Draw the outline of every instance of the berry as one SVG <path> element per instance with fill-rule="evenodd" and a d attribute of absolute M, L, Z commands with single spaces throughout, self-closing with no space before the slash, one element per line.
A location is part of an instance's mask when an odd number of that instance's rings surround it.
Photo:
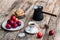
<path fill-rule="evenodd" d="M 18 26 L 15 22 L 12 27 L 15 28 Z"/>
<path fill-rule="evenodd" d="M 10 20 L 9 21 L 8 19 L 7 24 L 10 24 Z"/>
<path fill-rule="evenodd" d="M 38 32 L 37 35 L 38 38 L 42 38 L 43 35 L 42 32 Z"/>
<path fill-rule="evenodd" d="M 54 30 L 50 30 L 49 33 L 50 37 L 52 35 L 54 35 Z"/>
<path fill-rule="evenodd" d="M 10 23 L 9 25 L 8 23 L 6 26 L 7 29 L 10 29 L 11 27 Z"/>
<path fill-rule="evenodd" d="M 14 21 L 12 20 L 8 20 L 8 23 L 12 25 L 14 24 Z"/>
<path fill-rule="evenodd" d="M 21 26 L 21 22 L 19 20 L 17 23 L 18 26 Z"/>
<path fill-rule="evenodd" d="M 17 18 L 16 17 L 15 22 L 18 22 L 20 20 Z"/>
<path fill-rule="evenodd" d="M 16 19 L 16 18 L 13 14 L 13 16 L 11 16 L 11 18 L 14 22 Z"/>

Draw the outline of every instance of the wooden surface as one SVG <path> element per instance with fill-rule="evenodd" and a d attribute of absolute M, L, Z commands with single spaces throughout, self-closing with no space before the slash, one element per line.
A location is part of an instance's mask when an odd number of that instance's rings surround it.
<path fill-rule="evenodd" d="M 60 40 L 60 13 L 59 15 L 60 11 L 60 0 L 0 0 L 0 40 Z M 26 27 L 28 22 L 30 21 L 34 21 L 35 20 L 33 20 L 31 19 L 34 11 L 33 12 L 33 7 L 36 5 L 42 5 L 44 7 L 43 11 L 51 13 L 57 15 L 57 17 L 52 16 L 50 15 L 44 14 L 44 19 L 41 21 L 35 21 L 38 25 L 39 25 L 39 30 L 43 33 L 43 37 L 40 39 L 37 38 L 36 33 L 35 35 L 25 34 L 27 35 L 23 38 L 19 38 L 17 35 L 21 32 L 24 32 L 24 30 Z M 23 21 L 24 21 L 25 24 L 23 29 L 18 31 L 12 32 L 4 31 L 2 28 L 1 30 L 1 25 L 3 22 L 4 21 L 9 19 L 12 14 L 15 14 L 13 13 L 17 10 L 15 9 L 19 9 L 19 8 L 24 10 L 25 12 L 26 17 L 23 19 L 19 19 Z M 50 29 L 54 29 L 55 33 L 53 36 L 49 36 L 48 34 L 49 30 L 52 30 Z M 50 25 L 49 26 L 49 27 L 47 30 L 44 26 L 44 24 Z"/>

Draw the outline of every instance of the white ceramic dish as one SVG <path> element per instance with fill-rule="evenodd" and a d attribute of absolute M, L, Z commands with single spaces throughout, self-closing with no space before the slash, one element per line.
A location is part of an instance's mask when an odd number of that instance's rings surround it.
<path fill-rule="evenodd" d="M 7 29 L 6 27 L 7 21 L 4 21 L 2 24 L 2 28 L 9 31 L 14 31 L 22 29 L 24 26 L 24 22 L 20 20 L 19 21 L 21 22 L 21 26 L 19 26 L 16 28 Z"/>
<path fill-rule="evenodd" d="M 29 26 L 25 28 L 25 30 L 27 33 L 34 34 L 38 33 L 38 29 L 39 28 L 35 27 L 31 29 L 30 28 Z"/>
<path fill-rule="evenodd" d="M 38 26 L 34 21 L 30 21 L 28 24 L 28 25 L 25 29 L 26 32 L 31 34 L 35 34 L 38 33 Z"/>

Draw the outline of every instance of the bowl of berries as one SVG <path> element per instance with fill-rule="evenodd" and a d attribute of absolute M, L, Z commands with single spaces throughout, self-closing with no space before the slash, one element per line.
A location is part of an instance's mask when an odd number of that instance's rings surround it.
<path fill-rule="evenodd" d="M 24 26 L 24 22 L 20 20 L 13 15 L 13 17 L 12 15 L 10 19 L 3 22 L 2 24 L 2 28 L 9 31 L 14 31 L 22 29 Z"/>

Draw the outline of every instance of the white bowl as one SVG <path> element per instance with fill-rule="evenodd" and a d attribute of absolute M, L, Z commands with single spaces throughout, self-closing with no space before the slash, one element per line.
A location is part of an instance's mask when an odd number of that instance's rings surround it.
<path fill-rule="evenodd" d="M 20 20 L 19 21 L 21 22 L 21 26 L 16 27 L 18 28 L 13 28 L 7 29 L 6 27 L 7 21 L 4 21 L 2 24 L 2 28 L 9 31 L 14 31 L 22 29 L 24 26 L 24 22 Z"/>

